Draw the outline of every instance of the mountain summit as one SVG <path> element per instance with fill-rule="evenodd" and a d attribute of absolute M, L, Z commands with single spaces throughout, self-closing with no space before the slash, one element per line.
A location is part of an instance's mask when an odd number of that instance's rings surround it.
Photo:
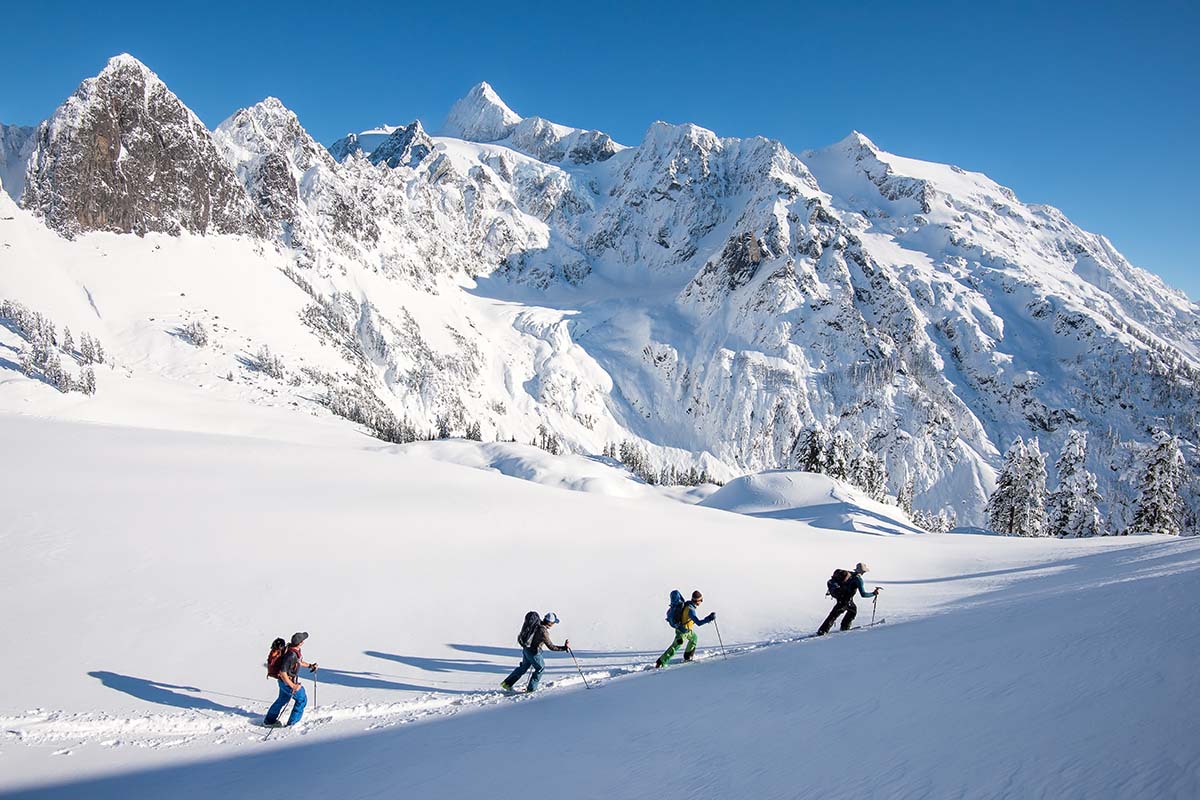
<path fill-rule="evenodd" d="M 237 233 L 263 234 L 264 226 L 232 171 L 223 162 L 207 129 L 152 71 L 130 54 L 114 56 L 97 76 L 86 80 L 38 131 L 22 204 L 43 218 L 50 227 L 68 236 L 94 230 L 142 234 L 150 232 Z"/>
<path fill-rule="evenodd" d="M 482 82 L 472 88 L 469 93 L 454 104 L 442 125 L 441 135 L 477 142 L 491 142 L 506 138 L 522 120 L 500 97 L 488 83 Z"/>

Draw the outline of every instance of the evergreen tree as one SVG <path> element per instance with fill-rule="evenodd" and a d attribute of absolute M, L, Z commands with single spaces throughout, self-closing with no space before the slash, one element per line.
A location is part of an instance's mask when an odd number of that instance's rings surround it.
<path fill-rule="evenodd" d="M 466 437 L 467 439 L 477 441 L 482 441 L 482 435 L 480 423 L 477 421 L 473 421 L 467 426 Z"/>
<path fill-rule="evenodd" d="M 1153 442 L 1141 452 L 1139 467 L 1139 494 L 1131 528 L 1133 532 L 1145 532 L 1179 536 L 1181 532 L 1184 512 L 1182 494 L 1186 466 L 1177 438 L 1157 427 L 1152 434 Z"/>
<path fill-rule="evenodd" d="M 91 336 L 85 331 L 80 338 L 79 350 L 82 364 L 86 366 L 91 364 L 96 363 L 95 345 Z"/>
<path fill-rule="evenodd" d="M 831 447 L 831 440 L 827 432 L 818 425 L 807 432 L 803 440 L 800 451 L 799 466 L 801 470 L 816 473 L 826 473 L 828 469 L 829 452 Z"/>
<path fill-rule="evenodd" d="M 94 395 L 96 391 L 96 381 L 94 369 L 90 366 L 84 368 L 81 373 L 80 384 L 80 391 L 88 395 Z"/>
<path fill-rule="evenodd" d="M 853 448 L 853 443 L 848 433 L 838 431 L 831 438 L 827 466 L 825 471 L 829 476 L 839 480 L 845 480 L 849 477 L 850 469 L 851 455 Z"/>
<path fill-rule="evenodd" d="M 1056 464 L 1059 480 L 1058 488 L 1050 495 L 1047 513 L 1048 534 L 1061 537 L 1088 537 L 1103 534 L 1100 515 L 1097 506 L 1101 499 L 1098 491 L 1096 476 L 1085 468 L 1087 446 L 1087 433 L 1075 430 L 1071 430 Z"/>
<path fill-rule="evenodd" d="M 1003 464 L 997 478 L 997 487 L 987 501 L 986 510 L 989 526 L 993 531 L 1005 535 L 1019 535 L 1017 524 L 1017 510 L 1019 503 L 1019 487 L 1022 481 L 1022 471 L 1026 462 L 1025 445 L 1023 440 L 1019 437 L 1012 442 L 1005 454 Z"/>
<path fill-rule="evenodd" d="M 75 348 L 75 343 L 69 327 L 65 326 L 64 327 L 62 349 L 69 355 L 73 355 Z"/>
<path fill-rule="evenodd" d="M 897 498 L 897 505 L 907 514 L 911 517 L 913 512 L 914 480 L 910 475 L 902 485 L 898 491 Z"/>
<path fill-rule="evenodd" d="M 1022 481 L 1017 514 L 1019 536 L 1038 537 L 1047 535 L 1045 524 L 1046 490 L 1046 474 L 1045 456 L 1040 449 L 1038 440 L 1035 436 L 1025 446 L 1025 459 L 1022 471 Z"/>

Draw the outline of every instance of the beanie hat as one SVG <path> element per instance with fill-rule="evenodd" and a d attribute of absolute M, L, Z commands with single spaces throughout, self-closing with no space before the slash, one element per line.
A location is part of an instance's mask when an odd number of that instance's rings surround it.
<path fill-rule="evenodd" d="M 298 646 L 304 642 L 308 638 L 309 634 L 306 632 L 297 632 L 292 635 L 291 640 L 291 646 Z"/>
<path fill-rule="evenodd" d="M 694 590 L 692 594 L 692 600 L 702 600 L 704 595 L 698 590 Z"/>
<path fill-rule="evenodd" d="M 544 623 L 552 624 L 556 624 L 560 621 L 556 614 L 552 612 L 547 612 L 543 619 Z"/>
<path fill-rule="evenodd" d="M 869 570 L 865 563 L 860 562 L 856 565 L 855 572 L 859 574 L 866 574 Z"/>

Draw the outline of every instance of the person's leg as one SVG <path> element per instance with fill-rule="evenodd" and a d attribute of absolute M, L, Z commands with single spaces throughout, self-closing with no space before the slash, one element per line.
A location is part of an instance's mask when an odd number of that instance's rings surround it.
<path fill-rule="evenodd" d="M 264 724 L 271 725 L 277 722 L 280 714 L 287 703 L 291 698 L 291 690 L 284 681 L 277 679 L 279 687 L 279 695 L 275 702 L 271 705 L 264 719 Z"/>
<path fill-rule="evenodd" d="M 682 644 L 684 640 L 684 633 L 677 631 L 673 642 L 665 652 L 657 659 L 657 665 L 662 666 L 669 662 L 675 653 Z"/>
<path fill-rule="evenodd" d="M 846 602 L 846 614 L 841 623 L 841 631 L 849 630 L 857 613 L 857 608 L 852 599 Z"/>
<path fill-rule="evenodd" d="M 823 622 L 817 631 L 818 635 L 823 635 L 828 633 L 839 616 L 845 609 L 844 601 L 839 600 L 835 604 L 828 616 Z"/>
<path fill-rule="evenodd" d="M 526 690 L 530 692 L 536 691 L 540 683 L 541 677 L 545 666 L 543 655 L 539 652 L 532 654 L 532 674 Z"/>
<path fill-rule="evenodd" d="M 294 702 L 293 707 L 288 722 L 289 726 L 297 724 L 301 719 L 307 703 L 306 693 L 304 688 L 302 686 L 293 694 Z"/>
<path fill-rule="evenodd" d="M 694 657 L 698 639 L 697 633 L 693 630 L 687 632 L 685 637 L 687 641 L 687 646 L 684 653 L 684 661 L 691 661 Z"/>
<path fill-rule="evenodd" d="M 528 649 L 522 648 L 522 660 L 518 666 L 503 683 L 503 686 L 511 688 L 523 676 L 533 663 Z"/>

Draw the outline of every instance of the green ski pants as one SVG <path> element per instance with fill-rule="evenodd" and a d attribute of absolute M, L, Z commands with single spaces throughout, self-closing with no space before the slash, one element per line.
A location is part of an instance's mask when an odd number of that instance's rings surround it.
<path fill-rule="evenodd" d="M 687 645 L 684 655 L 685 660 L 691 660 L 697 647 L 697 633 L 693 630 L 677 630 L 675 638 L 672 644 L 662 655 L 658 660 L 659 664 L 664 664 L 668 663 L 683 643 L 687 640 Z"/>

